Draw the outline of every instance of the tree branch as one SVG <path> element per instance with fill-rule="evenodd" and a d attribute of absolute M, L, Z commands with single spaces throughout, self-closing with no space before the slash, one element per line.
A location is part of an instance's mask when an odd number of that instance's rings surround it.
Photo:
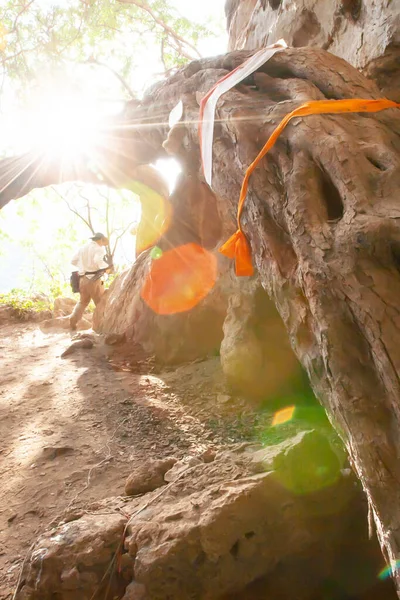
<path fill-rule="evenodd" d="M 111 253 L 110 239 L 111 231 L 110 233 L 109 213 L 109 204 L 110 200 L 109 195 L 108 193 L 105 199 L 106 201 L 106 232 L 107 238 L 109 242 L 107 246 L 108 253 L 111 257 L 113 256 Z"/>
<path fill-rule="evenodd" d="M 171 28 L 171 27 L 155 14 L 153 10 L 145 3 L 140 0 L 116 0 L 123 4 L 129 4 L 134 5 L 148 13 L 151 18 L 161 27 L 162 27 L 168 36 L 174 39 L 177 43 L 179 48 L 181 49 L 180 52 L 183 56 L 189 60 L 193 60 L 194 57 L 188 53 L 183 49 L 182 44 L 186 46 L 192 50 L 198 58 L 201 58 L 201 55 L 195 46 L 183 38 Z"/>
<path fill-rule="evenodd" d="M 30 0 L 30 2 L 29 2 L 25 5 L 23 7 L 17 15 L 14 21 L 12 29 L 8 32 L 10 34 L 16 32 L 19 18 L 23 15 L 23 13 L 27 11 L 32 4 L 33 4 L 35 0 Z"/>
<path fill-rule="evenodd" d="M 161 61 L 164 67 L 164 70 L 165 74 L 167 73 L 168 69 L 166 64 L 164 55 L 165 49 L 165 38 L 163 35 L 161 42 L 161 49 L 160 47 L 161 53 Z"/>
<path fill-rule="evenodd" d="M 132 99 L 136 99 L 136 95 L 132 89 L 122 76 L 110 66 L 92 57 L 82 63 L 85 64 L 89 64 L 105 68 L 109 70 L 120 82 L 124 88 L 125 88 L 129 95 Z"/>
<path fill-rule="evenodd" d="M 95 232 L 92 225 L 90 217 L 90 211 L 89 214 L 89 220 L 85 219 L 77 210 L 72 207 L 64 196 L 53 186 L 51 186 L 51 188 L 65 203 L 70 211 L 82 220 L 85 224 L 91 231 L 94 235 Z"/>
<path fill-rule="evenodd" d="M 38 253 L 33 244 L 32 243 L 31 248 L 31 249 L 36 257 L 38 258 L 46 272 L 49 278 L 54 282 L 55 278 L 50 268 L 46 262 L 40 254 Z"/>
<path fill-rule="evenodd" d="M 120 233 L 117 237 L 116 235 L 115 242 L 111 254 L 112 258 L 114 255 L 119 241 L 123 236 L 135 222 L 136 221 L 131 221 L 127 226 L 127 227 L 123 229 L 122 233 Z"/>
<path fill-rule="evenodd" d="M 79 196 L 86 201 L 87 217 L 87 219 L 88 225 L 92 233 L 95 234 L 95 231 L 92 223 L 91 212 L 91 208 L 90 204 L 89 199 L 85 197 L 82 193 L 82 191 L 80 191 Z"/>

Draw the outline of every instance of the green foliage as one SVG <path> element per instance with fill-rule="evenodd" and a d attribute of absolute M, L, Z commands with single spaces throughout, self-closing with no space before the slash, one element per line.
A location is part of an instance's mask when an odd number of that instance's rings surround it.
<path fill-rule="evenodd" d="M 92 106 L 99 104 L 107 115 L 120 109 L 124 96 L 140 93 L 151 78 L 198 56 L 196 45 L 212 39 L 215 35 L 199 16 L 201 23 L 195 23 L 179 14 L 174 7 L 175 0 L 3 0 L 0 7 L 0 127 L 2 131 L 0 155 L 21 153 L 35 145 L 49 121 L 49 111 L 75 96 Z M 7 291 L 14 286 L 26 289 L 28 295 L 39 290 L 52 297 L 69 292 L 70 260 L 77 249 L 87 241 L 91 230 L 104 231 L 110 239 L 110 250 L 118 270 L 134 261 L 134 239 L 130 234 L 130 226 L 137 222 L 140 212 L 138 203 L 128 191 L 111 191 L 104 187 L 72 185 L 33 191 L 26 197 L 5 207 L 0 213 L 0 291 Z M 86 224 L 89 206 L 90 222 Z M 37 130 L 30 126 L 38 122 Z M 211 29 L 218 31 L 214 23 Z"/>
<path fill-rule="evenodd" d="M 5 222 L 4 213 L 0 211 L 0 257 L 1 257 L 4 251 L 3 249 L 6 242 L 10 242 L 11 240 L 10 236 L 7 232 L 4 226 Z"/>
<path fill-rule="evenodd" d="M 27 296 L 26 291 L 19 289 L 14 289 L 6 294 L 0 294 L 0 306 L 12 307 L 14 316 L 21 320 L 26 320 L 30 318 L 33 313 L 39 313 L 53 310 L 53 306 L 54 298 L 50 298 L 40 294 L 36 294 L 32 296 Z"/>
<path fill-rule="evenodd" d="M 25 89 L 39 73 L 60 70 L 70 63 L 105 64 L 132 83 L 132 74 L 135 66 L 140 65 L 140 58 L 148 52 L 148 48 L 159 46 L 162 63 L 167 70 L 198 55 L 195 48 L 198 39 L 212 36 L 209 29 L 201 24 L 195 24 L 180 15 L 167 0 L 100 0 L 70 0 L 66 2 L 59 0 L 24 0 L 20 2 L 7 0 L 0 9 L 0 57 L 6 76 L 18 80 Z M 127 47 L 133 48 L 127 57 Z"/>
<path fill-rule="evenodd" d="M 116 273 L 120 272 L 134 261 L 134 239 L 130 232 L 133 224 L 139 220 L 140 208 L 136 195 L 126 190 L 111 190 L 103 186 L 84 186 L 76 184 L 65 184 L 56 188 L 39 189 L 32 192 L 26 197 L 8 205 L 0 212 L 0 271 L 4 275 L 0 280 L 0 291 L 6 292 L 12 287 L 23 288 L 27 296 L 40 292 L 54 298 L 61 295 L 75 297 L 72 293 L 69 282 L 72 267 L 70 263 L 78 248 L 87 242 L 93 232 L 85 221 L 88 217 L 88 204 L 93 231 L 102 231 L 109 235 L 111 244 L 110 251 L 114 253 L 114 262 Z M 24 259 L 17 262 L 16 254 Z"/>

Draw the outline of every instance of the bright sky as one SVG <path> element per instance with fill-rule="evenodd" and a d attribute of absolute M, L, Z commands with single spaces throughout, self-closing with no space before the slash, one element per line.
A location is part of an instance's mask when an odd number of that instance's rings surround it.
<path fill-rule="evenodd" d="M 121 104 L 116 102 L 118 86 L 112 74 L 104 69 L 85 69 L 80 88 L 80 94 L 73 96 L 57 82 L 49 82 L 50 86 L 45 96 L 31 94 L 29 101 L 29 110 L 16 109 L 12 89 L 3 93 L 1 100 L 0 125 L 0 155 L 24 152 L 39 140 L 42 145 L 54 152 L 60 151 L 59 136 L 63 136 L 64 152 L 77 155 L 77 131 L 79 131 L 79 144 L 84 140 L 88 148 L 93 140 L 97 124 L 103 116 L 119 110 Z M 19 208 L 25 199 L 9 203 L 1 212 L 0 229 L 8 233 L 15 242 L 0 241 L 0 293 L 8 291 L 12 288 L 22 286 L 32 270 L 32 251 L 20 247 L 21 233 L 29 229 L 26 223 L 27 215 L 19 216 Z M 222 32 L 225 25 L 224 7 L 225 0 L 202 0 L 198 3 L 191 0 L 171 0 L 181 14 L 191 20 L 204 23 L 208 18 L 220 23 Z M 38 249 L 43 251 L 48 245 L 67 213 L 59 208 L 51 206 L 41 211 L 35 235 Z M 160 67 L 158 60 L 159 50 L 148 48 L 142 64 L 135 72 L 135 89 L 139 92 L 156 80 Z M 222 33 L 214 39 L 199 42 L 198 48 L 202 55 L 210 56 L 226 52 L 227 36 Z M 157 165 L 172 187 L 178 170 L 163 160 Z M 123 249 L 125 263 L 134 259 L 133 252 L 134 241 L 131 236 Z M 103 93 L 106 81 L 109 89 L 114 89 L 112 101 L 99 102 L 99 90 Z M 38 193 L 39 202 L 51 202 Z M 39 0 L 43 2 L 56 4 L 57 0 Z M 131 219 L 137 218 L 137 208 Z M 40 268 L 36 259 L 35 268 Z M 62 269 L 68 271 L 69 264 Z M 58 0 L 59 4 L 68 0 Z M 31 215 L 35 219 L 35 209 Z M 30 194 L 36 197 L 37 191 Z"/>
<path fill-rule="evenodd" d="M 89 115 L 89 121 L 120 110 L 119 94 L 120 84 L 111 72 L 103 68 L 91 68 L 79 66 L 73 68 L 75 80 L 74 84 L 79 83 L 79 96 L 72 96 L 62 74 L 60 80 L 43 83 L 41 88 L 30 93 L 29 98 L 29 110 L 21 110 L 18 106 L 12 90 L 6 87 L 0 95 L 0 128 L 1 132 L 0 145 L 0 156 L 6 150 L 11 154 L 23 152 L 31 147 L 33 142 L 41 137 L 40 132 L 47 131 L 48 137 L 43 142 L 57 144 L 55 122 L 61 123 L 60 115 L 71 114 L 80 121 L 79 125 L 86 123 Z M 203 41 L 199 39 L 198 50 L 204 57 L 225 53 L 227 46 L 227 36 L 224 30 L 225 25 L 224 0 L 204 0 L 197 2 L 186 0 L 169 0 L 182 15 L 193 21 L 204 22 L 210 19 L 221 26 L 221 35 Z M 133 72 L 133 90 L 140 94 L 160 76 L 159 48 L 146 48 L 146 55 Z M 63 4 L 66 0 L 39 0 L 47 4 Z M 110 92 L 108 98 L 104 98 L 104 87 Z M 108 66 L 113 67 L 111 55 Z M 65 131 L 68 129 L 68 123 L 64 122 Z"/>
<path fill-rule="evenodd" d="M 223 31 L 225 31 L 225 15 L 224 8 L 226 0 L 201 0 L 197 1 L 193 0 L 173 0 L 173 3 L 182 14 L 189 19 L 201 21 L 203 20 L 205 16 L 209 15 L 222 24 Z M 228 39 L 226 34 L 222 34 L 219 38 L 216 38 L 214 42 L 206 44 L 206 46 L 199 44 L 199 50 L 202 54 L 210 56 L 223 53 L 226 51 Z"/>

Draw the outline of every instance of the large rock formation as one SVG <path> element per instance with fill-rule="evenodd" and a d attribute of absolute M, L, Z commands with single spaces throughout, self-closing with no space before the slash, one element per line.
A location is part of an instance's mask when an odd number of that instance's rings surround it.
<path fill-rule="evenodd" d="M 222 327 L 225 318 L 229 290 L 224 285 L 224 275 L 228 267 L 228 261 L 218 254 L 216 246 L 222 236 L 233 229 L 229 221 L 230 230 L 222 222 L 216 197 L 206 185 L 192 176 L 182 176 L 175 191 L 169 199 L 174 217 L 172 225 L 165 234 L 156 243 L 162 252 L 193 241 L 214 252 L 218 262 L 218 282 L 210 294 L 192 310 L 183 313 L 163 315 L 155 313 L 142 299 L 141 292 L 153 260 L 150 252 L 142 253 L 132 268 L 121 275 L 116 279 L 95 312 L 93 326 L 97 332 L 109 334 L 125 334 L 127 340 L 141 345 L 145 352 L 155 356 L 159 362 L 171 364 L 191 360 L 218 351 L 223 336 Z"/>
<path fill-rule="evenodd" d="M 170 482 L 168 486 L 126 503 L 119 499 L 107 502 L 107 510 L 100 506 L 76 520 L 62 524 L 41 537 L 32 550 L 23 573 L 18 600 L 85 600 L 109 597 L 127 600 L 200 600 L 235 599 L 314 600 L 327 596 L 333 600 L 378 598 L 382 600 L 392 600 L 396 596 L 390 580 L 380 584 L 376 576 L 382 564 L 376 541 L 368 542 L 366 522 L 366 503 L 359 487 L 349 470 L 341 470 L 341 459 L 319 432 L 307 431 L 279 444 L 256 451 L 251 450 L 219 453 L 214 462 L 205 463 L 195 458 L 175 466 L 165 477 Z"/>
<path fill-rule="evenodd" d="M 269 401 L 279 397 L 283 398 L 299 386 L 301 378 L 301 367 L 292 350 L 288 339 L 284 334 L 284 327 L 278 312 L 257 278 L 241 279 L 232 282 L 227 313 L 223 327 L 224 336 L 220 347 L 221 365 L 227 382 L 234 392 L 242 394 L 246 397 L 258 397 Z"/>
<path fill-rule="evenodd" d="M 400 265 L 398 188 L 400 184 L 400 115 L 396 108 L 378 114 L 312 115 L 292 121 L 251 177 L 242 221 L 262 287 L 269 293 L 284 323 L 292 346 L 308 374 L 314 390 L 345 441 L 349 456 L 366 492 L 377 526 L 379 539 L 387 562 L 395 565 L 400 553 L 400 471 L 398 459 L 400 452 L 400 349 L 399 326 Z M 218 105 L 213 152 L 213 195 L 227 228 L 233 227 L 243 175 L 282 118 L 304 101 L 351 98 L 377 99 L 382 95 L 377 86 L 343 60 L 325 51 L 309 48 L 288 48 L 277 53 L 253 75 L 224 95 Z M 168 115 L 180 99 L 183 103 L 182 131 L 173 151 L 181 161 L 185 173 L 204 189 L 200 164 L 198 129 L 198 98 L 252 54 L 249 50 L 191 63 L 151 90 L 140 103 L 129 103 L 123 116 L 123 136 L 113 139 L 125 161 L 131 160 L 132 169 L 166 155 L 163 143 L 169 135 Z M 27 172 L 12 179 L 12 194 L 27 192 Z M 0 195 L 0 203 L 8 198 L 11 192 L 6 188 Z M 128 126 L 146 120 L 146 128 Z M 393 572 L 400 591 L 400 571 Z M 29 178 L 29 186 L 34 187 L 36 178 Z"/>
<path fill-rule="evenodd" d="M 400 100 L 400 11 L 398 2 L 389 0 L 296 0 L 226 0 L 226 10 L 230 49 L 255 49 L 284 38 L 289 46 L 297 47 L 308 46 L 319 47 L 345 59 L 377 81 L 380 88 L 387 97 Z"/>
<path fill-rule="evenodd" d="M 400 117 L 394 109 L 377 115 L 313 116 L 291 124 L 251 178 L 243 224 L 249 238 L 261 283 L 273 299 L 284 322 L 297 355 L 308 373 L 314 389 L 346 441 L 351 458 L 367 492 L 377 521 L 379 537 L 388 561 L 395 561 L 400 548 L 398 521 L 399 490 L 398 443 L 399 352 L 397 320 L 399 287 L 398 268 L 398 210 L 396 198 L 400 174 L 399 151 Z M 213 172 L 215 197 L 225 215 L 235 216 L 243 174 L 282 117 L 305 100 L 381 97 L 377 87 L 344 61 L 322 50 L 303 48 L 280 51 L 240 86 L 225 94 L 218 107 Z M 128 108 L 125 118 L 136 122 L 141 115 L 149 120 L 156 107 L 164 106 L 165 119 L 178 100 L 184 99 L 184 132 L 181 145 L 175 150 L 186 171 L 192 174 L 199 168 L 197 119 L 198 115 L 197 95 L 208 91 L 216 81 L 250 56 L 250 52 L 239 52 L 219 58 L 195 62 L 153 89 L 141 107 Z M 169 130 L 158 119 L 147 141 L 155 153 L 158 139 L 160 154 Z"/>

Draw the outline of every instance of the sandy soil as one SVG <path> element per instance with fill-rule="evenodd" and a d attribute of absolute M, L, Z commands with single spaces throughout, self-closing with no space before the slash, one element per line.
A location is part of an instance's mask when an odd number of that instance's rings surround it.
<path fill-rule="evenodd" d="M 135 464 L 149 458 L 195 455 L 241 438 L 226 420 L 228 411 L 240 416 L 240 401 L 227 396 L 220 374 L 218 357 L 159 374 L 146 373 L 146 363 L 139 369 L 112 365 L 105 354 L 105 346 L 79 351 L 61 360 L 60 356 L 70 343 L 69 333 L 43 334 L 35 324 L 12 323 L 0 328 L 0 473 L 1 477 L 0 502 L 0 600 L 11 600 L 21 565 L 31 545 L 48 526 L 90 503 L 111 496 L 123 495 L 125 480 Z"/>

